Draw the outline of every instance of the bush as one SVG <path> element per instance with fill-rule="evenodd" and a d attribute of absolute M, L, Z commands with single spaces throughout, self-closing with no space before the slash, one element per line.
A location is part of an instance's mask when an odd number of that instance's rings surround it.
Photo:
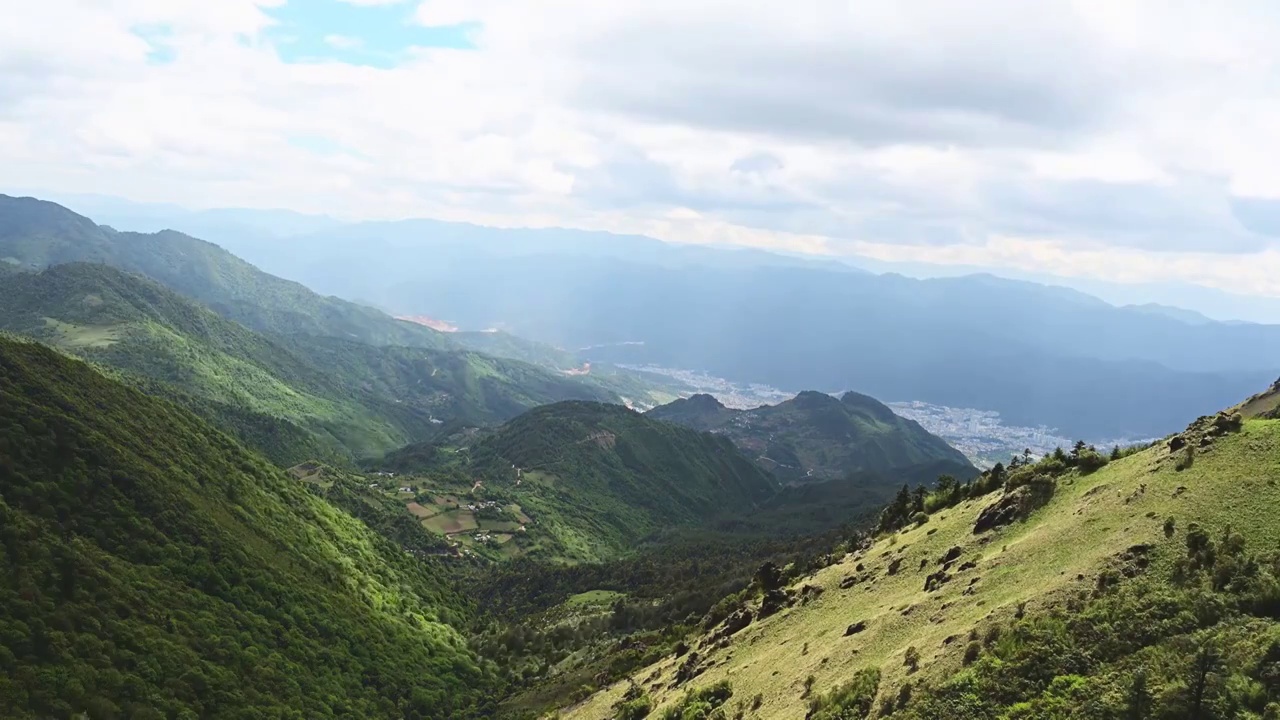
<path fill-rule="evenodd" d="M 1098 470 L 1108 464 L 1109 459 L 1096 452 L 1086 450 L 1080 454 L 1076 460 L 1077 466 L 1082 474 L 1089 474 Z"/>
<path fill-rule="evenodd" d="M 878 691 L 880 680 L 879 669 L 867 668 L 860 671 L 850 680 L 830 692 L 811 699 L 809 703 L 808 720 L 861 720 L 869 714 Z"/>
<path fill-rule="evenodd" d="M 650 698 L 647 694 L 643 694 L 633 699 L 624 701 L 616 706 L 615 720 L 641 720 L 647 717 L 652 711 L 652 702 Z"/>
<path fill-rule="evenodd" d="M 914 646 L 910 646 L 907 650 L 904 657 L 904 664 L 912 673 L 918 670 L 921 658 L 918 649 Z"/>
<path fill-rule="evenodd" d="M 704 720 L 711 717 L 713 712 L 720 708 L 732 697 L 733 692 L 729 681 L 722 681 L 711 686 L 694 691 L 687 692 L 676 705 L 668 708 L 662 714 L 662 720 Z"/>

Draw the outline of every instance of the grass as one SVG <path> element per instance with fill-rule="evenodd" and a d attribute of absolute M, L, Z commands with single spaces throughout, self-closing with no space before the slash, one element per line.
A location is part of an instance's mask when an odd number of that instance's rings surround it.
<path fill-rule="evenodd" d="M 83 326 L 62 322 L 50 317 L 44 317 L 45 328 L 49 335 L 47 339 L 53 344 L 69 349 L 107 348 L 120 341 L 127 327 L 123 325 L 99 326 Z"/>
<path fill-rule="evenodd" d="M 609 590 L 594 590 L 570 596 L 563 604 L 566 608 L 580 608 L 592 605 L 609 605 L 621 598 L 625 597 L 625 593 Z"/>
<path fill-rule="evenodd" d="M 764 698 L 756 717 L 785 719 L 805 717 L 804 682 L 812 674 L 815 692 L 827 692 L 868 666 L 882 670 L 882 688 L 897 689 L 908 676 L 903 660 L 908 647 L 918 647 L 922 668 L 913 678 L 936 676 L 959 669 L 968 633 L 994 616 L 1008 617 L 1026 602 L 1027 613 L 1053 605 L 1071 588 L 1093 583 L 1108 559 L 1139 543 L 1181 546 L 1187 524 L 1197 521 L 1215 536 L 1226 524 L 1245 534 L 1252 547 L 1280 546 L 1280 524 L 1273 520 L 1280 500 L 1280 421 L 1250 420 L 1240 433 L 1218 440 L 1213 447 L 1200 452 L 1191 468 L 1175 470 L 1177 459 L 1162 445 L 1113 463 L 1092 475 L 1061 480 L 1052 500 L 1025 521 L 978 537 L 972 533 L 975 518 L 995 497 L 980 498 L 933 515 L 925 525 L 882 538 L 867 551 L 851 556 L 797 583 L 817 585 L 825 590 L 814 602 L 785 610 L 738 633 L 727 648 L 709 652 L 714 664 L 690 685 L 701 688 L 722 680 Z M 668 659 L 634 673 L 659 707 L 672 705 L 683 691 L 668 688 L 679 661 Z M 977 568 L 953 572 L 953 579 L 933 593 L 923 591 L 926 576 L 938 568 L 937 560 L 954 546 L 961 548 L 961 561 L 976 560 Z M 628 686 L 624 680 L 565 712 L 566 719 L 604 717 Z M 877 574 L 874 580 L 841 590 L 840 583 L 861 565 Z M 1161 529 L 1166 517 L 1174 517 L 1179 532 L 1167 541 Z M 864 631 L 846 638 L 845 628 L 859 620 L 868 624 Z M 899 574 L 886 576 L 886 565 L 901 558 Z M 964 594 L 973 579 L 973 594 Z"/>
<path fill-rule="evenodd" d="M 468 510 L 451 510 L 422 520 L 422 526 L 435 533 L 448 535 L 466 532 L 478 529 L 479 525 L 473 513 Z"/>

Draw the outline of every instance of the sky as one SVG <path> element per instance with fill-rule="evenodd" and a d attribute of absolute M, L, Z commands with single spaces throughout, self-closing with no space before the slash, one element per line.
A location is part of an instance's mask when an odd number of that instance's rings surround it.
<path fill-rule="evenodd" d="M 725 244 L 901 263 L 932 263 L 1126 283 L 1188 283 L 1250 295 L 1280 296 L 1280 7 L 1268 0 L 1009 0 L 857 2 L 826 0 L 609 0 L 0 0 L 0 188 L 30 188 L 69 193 L 100 193 L 194 207 L 273 207 L 359 219 L 429 217 L 499 226 L 559 226 L 644 234 L 672 241 Z"/>

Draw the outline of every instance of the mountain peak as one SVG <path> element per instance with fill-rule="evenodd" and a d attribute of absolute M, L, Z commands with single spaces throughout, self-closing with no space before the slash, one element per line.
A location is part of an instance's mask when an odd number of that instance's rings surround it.
<path fill-rule="evenodd" d="M 822 407 L 835 404 L 838 402 L 836 398 L 829 394 L 817 391 L 809 390 L 798 393 L 792 401 L 796 406 L 804 408 L 813 408 Z"/>
<path fill-rule="evenodd" d="M 717 410 L 724 409 L 727 407 L 714 396 L 706 393 L 698 393 L 684 399 L 684 402 L 691 407 L 701 410 Z"/>

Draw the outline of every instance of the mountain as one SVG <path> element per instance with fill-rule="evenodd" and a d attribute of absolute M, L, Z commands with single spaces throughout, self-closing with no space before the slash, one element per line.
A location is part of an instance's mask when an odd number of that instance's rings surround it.
<path fill-rule="evenodd" d="M 123 378 L 147 391 L 178 400 L 283 466 L 307 460 L 339 460 L 378 456 L 390 449 L 432 436 L 445 420 L 485 425 L 501 423 L 536 405 L 566 399 L 614 399 L 607 392 L 524 363 L 497 359 L 470 352 L 400 347 L 376 347 L 347 340 L 303 336 L 269 337 L 226 319 L 152 281 L 103 265 L 77 263 L 53 266 L 41 272 L 0 276 L 0 329 L 25 334 L 124 373 Z"/>
<path fill-rule="evenodd" d="M 303 334 L 353 339 L 372 344 L 442 348 L 450 345 L 444 335 L 424 326 L 394 319 L 380 311 L 333 297 L 322 297 L 300 284 L 269 275 L 214 244 L 172 231 L 145 234 L 114 231 L 51 202 L 0 195 L 0 261 L 35 270 L 56 264 L 81 261 L 102 263 L 148 276 L 178 292 L 206 304 L 220 314 L 256 330 L 281 334 Z"/>
<path fill-rule="evenodd" d="M 1198 312 L 1181 308 L 1155 303 L 1146 303 L 1142 304 L 1128 305 L 1121 308 L 1135 312 L 1171 318 L 1192 325 L 1204 325 L 1214 323 L 1214 320 Z"/>
<path fill-rule="evenodd" d="M 883 473 L 891 483 L 896 472 L 911 473 L 913 467 L 928 466 L 936 470 L 940 463 L 952 468 L 950 472 L 966 479 L 977 473 L 964 455 L 914 422 L 897 416 L 887 406 L 867 396 L 849 392 L 839 398 L 808 390 L 783 403 L 746 410 L 729 409 L 710 395 L 700 394 L 649 410 L 647 416 L 699 430 L 721 434 L 732 440 L 744 453 L 785 481 L 831 480 L 855 473 Z"/>
<path fill-rule="evenodd" d="M 86 717 L 282 717 L 457 718 L 491 714 L 492 671 L 471 651 L 459 630 L 472 612 L 439 565 L 402 550 L 185 410 L 106 379 L 87 365 L 36 344 L 0 339 L 0 562 L 6 569 L 0 588 L 0 714 L 7 718 Z"/>
<path fill-rule="evenodd" d="M 877 397 L 998 411 L 1012 425 L 1053 427 L 1065 435 L 1151 437 L 1171 431 L 1170 418 L 1202 414 L 1232 402 L 1280 372 L 1280 325 L 1191 324 L 1166 315 L 1116 307 L 1074 290 L 980 275 L 925 280 L 854 272 L 821 264 L 670 262 L 637 245 L 620 244 L 591 252 L 572 234 L 540 233 L 538 242 L 518 242 L 519 231 L 471 248 L 462 234 L 430 224 L 364 224 L 297 236 L 257 251 L 242 243 L 236 250 L 324 291 L 366 299 L 405 314 L 426 314 L 465 329 L 495 328 L 565 348 L 597 348 L 583 353 L 590 361 L 699 370 L 734 381 L 833 391 L 855 388 Z M 284 265 L 299 247 L 307 248 L 306 261 Z M 1250 347 L 1248 354 L 1226 350 Z"/>
<path fill-rule="evenodd" d="M 771 564 L 761 567 L 752 586 L 730 596 L 674 643 L 655 650 L 589 699 L 564 707 L 561 717 L 679 717 L 687 710 L 766 718 L 890 718 L 908 720 L 955 718 L 1262 718 L 1280 711 L 1280 685 L 1273 679 L 1280 662 L 1280 558 L 1274 508 L 1280 500 L 1280 420 L 1269 419 L 1276 404 L 1274 388 L 1231 411 L 1201 417 L 1180 432 L 1145 449 L 1106 458 L 1087 448 L 989 471 L 969 485 L 949 485 L 915 495 L 904 490 L 886 510 L 871 534 L 854 536 L 798 571 Z"/>
<path fill-rule="evenodd" d="M 464 477 L 467 488 L 478 479 L 484 488 L 473 494 L 477 499 L 520 508 L 520 513 L 532 519 L 515 544 L 533 559 L 601 560 L 625 554 L 652 534 L 680 526 L 700 525 L 722 515 L 745 513 L 771 498 L 779 488 L 773 477 L 743 457 L 727 439 L 657 421 L 617 404 L 571 401 L 535 407 L 459 451 L 451 447 L 438 451 L 421 447 L 391 454 L 387 466 L 407 471 L 424 462 L 438 474 L 406 483 L 427 486 L 452 472 Z M 438 498 L 444 491 L 420 493 Z"/>

